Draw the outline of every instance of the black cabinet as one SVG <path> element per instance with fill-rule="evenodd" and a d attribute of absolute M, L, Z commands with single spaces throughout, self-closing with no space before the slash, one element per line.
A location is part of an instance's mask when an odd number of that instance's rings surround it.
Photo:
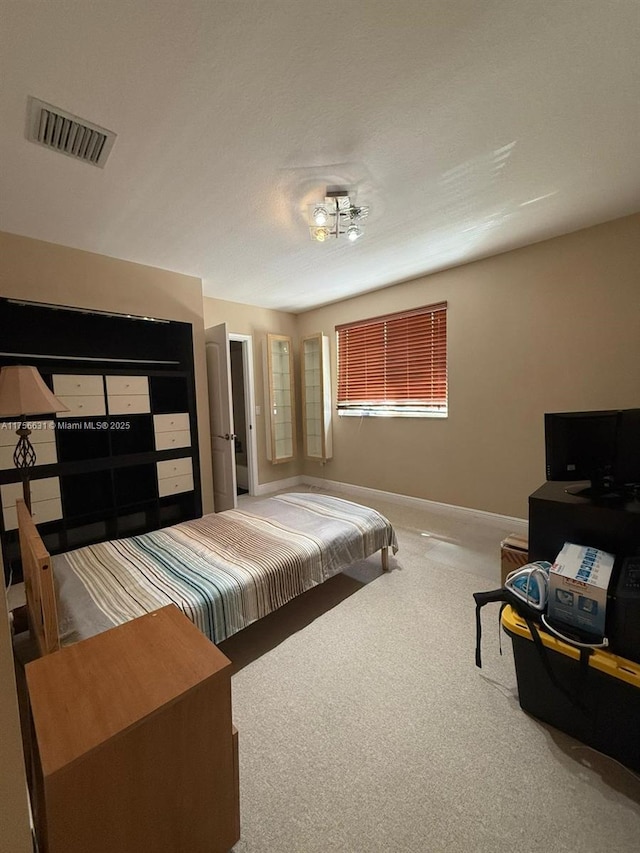
<path fill-rule="evenodd" d="M 157 498 L 158 494 L 156 466 L 153 462 L 141 465 L 135 465 L 114 469 L 113 474 L 114 480 L 115 502 L 118 507 L 128 507 L 146 503 L 152 498 Z"/>
<path fill-rule="evenodd" d="M 0 299 L 0 327 L 3 333 L 3 351 L 0 364 L 30 364 L 36 366 L 51 390 L 68 406 L 69 412 L 42 420 L 32 434 L 37 460 L 31 476 L 32 513 L 48 549 L 53 554 L 106 539 L 137 534 L 202 515 L 201 501 L 192 330 L 190 323 L 124 316 Z M 2 495 L 1 532 L 6 578 L 12 571 L 14 580 L 21 578 L 14 504 L 20 479 L 11 458 L 17 437 L 12 430 L 0 429 L 0 491 Z"/>
<path fill-rule="evenodd" d="M 178 377 L 164 374 L 151 376 L 149 383 L 152 407 L 155 414 L 167 414 L 178 412 L 188 411 L 189 406 L 188 389 L 185 383 Z"/>
<path fill-rule="evenodd" d="M 625 500 L 613 497 L 594 499 L 571 494 L 566 491 L 567 483 L 550 481 L 546 483 L 529 497 L 529 559 L 554 561 L 565 542 L 595 547 L 620 557 L 630 556 L 640 551 L 640 499 Z"/>
<path fill-rule="evenodd" d="M 109 513 L 113 504 L 113 497 L 110 470 L 87 471 L 75 474 L 61 475 L 60 480 L 60 486 L 64 518 L 70 523 L 97 514 L 103 517 Z"/>
<path fill-rule="evenodd" d="M 55 422 L 55 429 L 58 460 L 68 462 L 92 460 L 109 457 L 111 452 L 108 431 L 99 428 L 99 422 L 105 418 L 92 418 L 81 421 L 74 419 L 58 418 Z"/>
<path fill-rule="evenodd" d="M 110 444 L 110 452 L 115 456 L 143 453 L 155 450 L 153 422 L 151 414 L 136 414 L 128 416 L 124 419 L 116 416 L 111 418 L 109 434 Z"/>

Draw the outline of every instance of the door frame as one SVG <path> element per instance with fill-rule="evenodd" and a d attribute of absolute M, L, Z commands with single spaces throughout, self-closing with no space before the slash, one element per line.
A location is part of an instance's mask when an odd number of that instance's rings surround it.
<path fill-rule="evenodd" d="M 216 512 L 237 507 L 236 469 L 233 430 L 233 414 L 229 340 L 226 322 L 207 329 L 206 356 L 210 414 L 210 436 L 212 457 L 214 506 Z"/>
<path fill-rule="evenodd" d="M 256 417 L 254 374 L 253 339 L 251 335 L 239 334 L 228 332 L 228 340 L 242 343 L 242 357 L 246 423 L 245 428 L 248 437 L 247 448 L 248 484 L 249 495 L 255 495 L 258 484 L 258 463 Z"/>

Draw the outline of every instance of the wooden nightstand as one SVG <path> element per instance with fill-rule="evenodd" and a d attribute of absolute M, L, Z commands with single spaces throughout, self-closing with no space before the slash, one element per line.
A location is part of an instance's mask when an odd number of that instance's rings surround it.
<path fill-rule="evenodd" d="M 175 606 L 171 605 L 27 664 L 26 674 L 34 731 L 34 814 L 43 853 L 226 853 L 239 838 L 239 801 L 237 771 L 237 736 L 232 736 L 230 662 Z"/>

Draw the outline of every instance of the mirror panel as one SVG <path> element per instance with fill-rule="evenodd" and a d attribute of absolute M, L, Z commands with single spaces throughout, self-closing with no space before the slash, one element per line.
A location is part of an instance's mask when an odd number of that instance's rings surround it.
<path fill-rule="evenodd" d="M 296 447 L 294 378 L 292 341 L 290 337 L 281 335 L 267 334 L 267 386 L 269 413 L 267 443 L 268 457 L 273 464 L 294 460 Z"/>
<path fill-rule="evenodd" d="M 332 422 L 329 341 L 327 336 L 318 333 L 303 338 L 301 342 L 302 411 L 304 449 L 305 457 L 312 460 L 323 462 L 332 457 Z"/>

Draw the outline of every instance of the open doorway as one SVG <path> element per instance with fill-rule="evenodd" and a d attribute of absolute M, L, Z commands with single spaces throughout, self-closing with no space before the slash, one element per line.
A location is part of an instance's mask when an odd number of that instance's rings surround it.
<path fill-rule="evenodd" d="M 247 335 L 230 334 L 225 322 L 206 329 L 206 355 L 209 396 L 211 441 L 215 511 L 219 512 L 237 507 L 238 496 L 236 468 L 240 466 L 240 482 L 241 494 L 255 495 L 258 484 L 257 445 L 254 417 L 255 404 L 252 337 Z M 234 367 L 232 372 L 231 355 L 232 344 L 234 351 Z M 236 447 L 240 455 L 236 461 Z"/>
<path fill-rule="evenodd" d="M 235 432 L 235 455 L 237 495 L 247 494 L 249 492 L 248 471 L 246 407 L 244 388 L 243 346 L 241 341 L 230 340 L 230 359 L 232 390 L 233 421 Z"/>
<path fill-rule="evenodd" d="M 257 452 L 254 418 L 253 364 L 252 341 L 250 336 L 229 334 L 229 346 L 233 419 L 235 438 L 235 459 L 237 495 L 254 494 L 256 486 Z"/>

